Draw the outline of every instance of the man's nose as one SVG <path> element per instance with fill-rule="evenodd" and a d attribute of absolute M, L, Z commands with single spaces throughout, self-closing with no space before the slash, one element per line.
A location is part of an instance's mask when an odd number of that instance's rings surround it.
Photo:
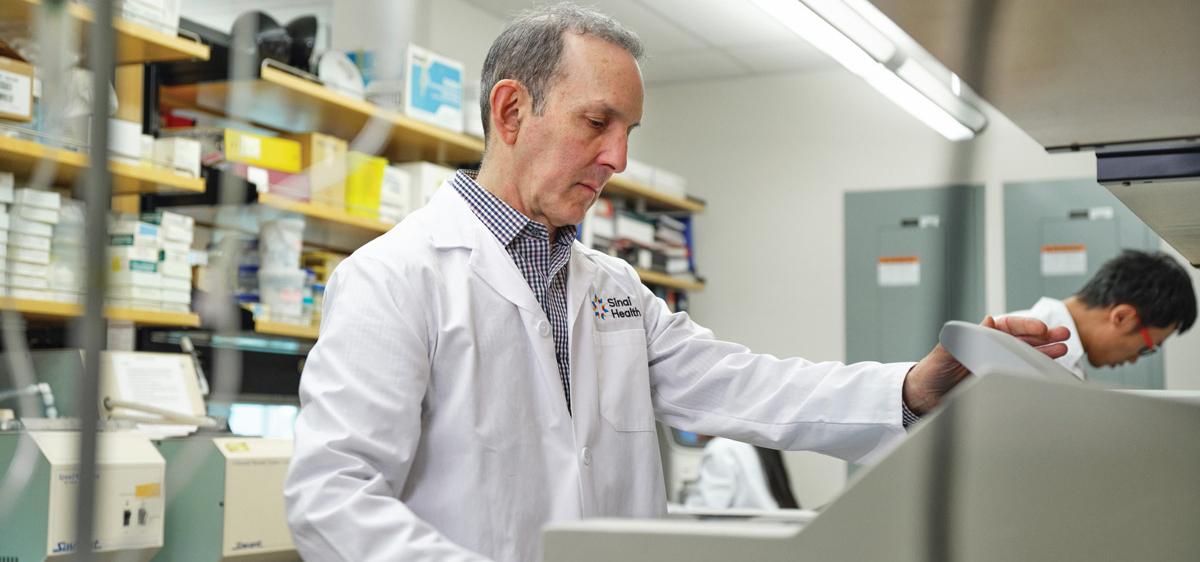
<path fill-rule="evenodd" d="M 611 168 L 614 174 L 622 172 L 627 167 L 628 144 L 628 134 L 615 134 L 606 140 L 598 158 L 598 162 L 602 165 Z"/>

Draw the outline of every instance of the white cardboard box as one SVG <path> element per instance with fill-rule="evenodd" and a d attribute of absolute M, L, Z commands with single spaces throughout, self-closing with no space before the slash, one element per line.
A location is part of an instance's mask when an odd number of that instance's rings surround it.
<path fill-rule="evenodd" d="M 16 262 L 26 262 L 41 265 L 48 265 L 50 262 L 50 256 L 48 251 L 35 250 L 10 246 L 6 246 L 8 260 Z"/>
<path fill-rule="evenodd" d="M 43 251 L 49 252 L 51 248 L 51 238 L 21 233 L 14 233 L 9 237 L 8 244 L 12 246 L 27 249 Z"/>
<path fill-rule="evenodd" d="M 12 233 L 21 233 L 47 237 L 53 236 L 53 226 L 47 223 L 30 220 L 19 215 L 14 214 L 10 214 L 8 219 L 8 230 Z M 16 206 L 12 209 L 16 212 Z"/>
<path fill-rule="evenodd" d="M 15 204 L 46 209 L 57 210 L 61 208 L 61 195 L 55 191 L 38 190 L 30 188 L 17 188 L 15 191 Z"/>
<path fill-rule="evenodd" d="M 425 205 L 441 185 L 445 181 L 455 174 L 457 170 L 427 162 L 410 162 L 393 165 L 395 167 L 408 173 L 412 180 L 411 188 L 412 192 L 412 211 Z"/>
<path fill-rule="evenodd" d="M 407 53 L 404 94 L 404 113 L 412 117 L 458 132 L 463 132 L 463 66 L 461 62 L 437 54 L 429 50 L 410 44 Z"/>
<path fill-rule="evenodd" d="M 11 214 L 26 220 L 51 225 L 57 224 L 60 216 L 58 209 L 50 209 L 41 207 L 31 206 L 18 202 L 13 205 Z"/>
<path fill-rule="evenodd" d="M 14 175 L 10 172 L 0 172 L 0 203 L 10 204 L 14 202 L 14 196 L 15 182 Z"/>
<path fill-rule="evenodd" d="M 191 177 L 199 177 L 201 168 L 201 143 L 195 139 L 172 137 L 155 139 L 153 153 L 153 161 L 158 166 L 170 169 L 176 173 Z"/>

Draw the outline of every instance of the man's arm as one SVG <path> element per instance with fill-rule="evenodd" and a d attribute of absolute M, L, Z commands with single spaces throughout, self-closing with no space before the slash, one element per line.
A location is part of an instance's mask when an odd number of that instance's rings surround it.
<path fill-rule="evenodd" d="M 645 307 L 643 322 L 646 332 L 652 399 L 656 417 L 670 425 L 703 434 L 721 436 L 774 449 L 815 451 L 854 462 L 872 462 L 906 434 L 901 417 L 901 393 L 904 377 L 914 363 L 884 364 L 869 362 L 848 365 L 838 362 L 813 362 L 800 358 L 781 358 L 752 352 L 744 346 L 717 339 L 711 331 L 694 323 L 686 313 L 673 313 L 643 285 L 638 290 Z"/>
<path fill-rule="evenodd" d="M 301 410 L 295 426 L 295 451 L 284 488 L 288 517 L 296 547 L 305 560 L 336 561 L 479 561 L 485 559 L 450 542 L 398 499 L 416 454 L 421 428 L 421 404 L 431 373 L 427 331 L 420 305 L 422 299 L 412 291 L 405 276 L 369 258 L 354 256 L 341 263 L 328 285 L 319 339 L 307 358 L 300 386 Z"/>
<path fill-rule="evenodd" d="M 916 415 L 923 415 L 938 405 L 943 397 L 968 375 L 969 371 L 939 344 L 910 371 L 905 380 L 903 392 L 904 403 Z M 1069 330 L 1062 326 L 1050 328 L 1038 319 L 1011 316 L 994 319 L 989 315 L 981 325 L 1006 332 L 1037 348 L 1052 359 L 1062 356 L 1067 352 L 1067 346 L 1061 343 L 1069 337 Z"/>

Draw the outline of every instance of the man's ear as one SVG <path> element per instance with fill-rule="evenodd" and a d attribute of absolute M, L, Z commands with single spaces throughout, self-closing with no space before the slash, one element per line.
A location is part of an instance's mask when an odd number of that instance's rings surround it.
<path fill-rule="evenodd" d="M 1138 329 L 1141 324 L 1140 318 L 1135 307 L 1128 304 L 1118 304 L 1111 307 L 1109 311 L 1109 320 L 1116 328 L 1122 332 L 1130 332 Z"/>
<path fill-rule="evenodd" d="M 499 140 L 505 144 L 511 145 L 515 143 L 523 120 L 532 110 L 531 99 L 527 89 L 518 81 L 510 79 L 505 79 L 497 82 L 493 87 L 490 93 L 491 110 L 490 114 L 491 128 Z"/>

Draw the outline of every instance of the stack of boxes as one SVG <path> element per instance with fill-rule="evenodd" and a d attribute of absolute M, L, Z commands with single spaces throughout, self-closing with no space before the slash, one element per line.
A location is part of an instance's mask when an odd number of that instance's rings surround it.
<path fill-rule="evenodd" d="M 162 211 L 142 215 L 141 220 L 131 215 L 123 215 L 114 220 L 109 228 L 110 242 L 109 252 L 111 263 L 108 292 L 109 304 L 114 307 L 179 312 L 191 311 L 191 271 L 189 259 L 190 246 L 194 235 L 194 220 L 188 216 Z"/>
<path fill-rule="evenodd" d="M 194 236 L 194 219 L 190 216 L 163 211 L 141 214 L 142 221 L 159 226 L 160 248 L 158 254 L 158 269 L 161 279 L 161 309 L 170 312 L 191 312 L 192 280 L 190 258 L 190 251 Z"/>
<path fill-rule="evenodd" d="M 10 217 L 8 213 L 8 207 L 14 200 L 14 175 L 7 172 L 0 172 L 0 210 L 4 211 L 0 213 L 0 278 L 3 282 L 0 286 L 0 296 L 8 296 L 9 289 L 7 279 L 8 274 L 7 259 L 7 246 L 10 224 Z"/>
<path fill-rule="evenodd" d="M 38 300 L 58 300 L 50 287 L 51 240 L 53 235 L 54 225 L 58 223 L 62 201 L 59 192 L 17 188 L 13 194 L 11 211 L 8 216 L 7 255 L 5 277 L 9 295 L 15 298 Z"/>
<path fill-rule="evenodd" d="M 49 274 L 49 282 L 52 299 L 65 302 L 82 302 L 85 289 L 86 254 L 83 246 L 86 239 L 85 225 L 86 217 L 86 207 L 83 201 L 62 198 L 59 222 L 52 229 Z"/>
<path fill-rule="evenodd" d="M 160 237 L 157 225 L 142 222 L 132 215 L 122 215 L 111 223 L 109 229 L 110 244 L 109 251 L 111 266 L 108 282 L 108 304 L 113 307 L 152 310 L 160 309 L 162 300 L 161 277 L 158 267 Z"/>

